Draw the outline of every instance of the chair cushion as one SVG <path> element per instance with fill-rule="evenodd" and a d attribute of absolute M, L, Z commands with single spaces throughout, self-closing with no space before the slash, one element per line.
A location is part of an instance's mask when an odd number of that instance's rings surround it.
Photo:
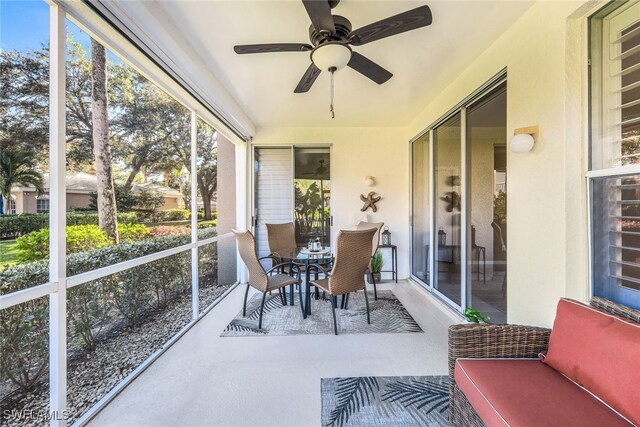
<path fill-rule="evenodd" d="M 324 291 L 329 292 L 329 286 L 328 284 L 329 278 L 325 279 L 314 280 L 310 282 L 311 285 L 316 286 Z"/>
<path fill-rule="evenodd" d="M 276 274 L 278 275 L 268 276 L 268 284 L 267 291 L 278 289 L 285 286 L 298 283 L 298 279 L 285 274 Z"/>
<path fill-rule="evenodd" d="M 640 324 L 606 313 L 572 300 L 560 299 L 550 339 L 549 348 L 542 361 L 585 388 L 602 400 L 635 424 L 640 425 Z"/>
<path fill-rule="evenodd" d="M 478 414 L 488 427 L 497 426 L 539 427 L 544 426 L 616 427 L 621 426 L 629 427 L 630 423 L 586 391 L 575 384 L 558 372 L 536 359 L 457 359 L 455 367 L 455 380 Z"/>

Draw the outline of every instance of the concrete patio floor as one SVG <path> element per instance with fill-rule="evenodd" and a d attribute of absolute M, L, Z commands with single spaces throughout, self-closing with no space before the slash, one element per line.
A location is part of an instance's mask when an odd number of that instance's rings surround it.
<path fill-rule="evenodd" d="M 248 337 L 219 337 L 220 333 L 241 308 L 244 286 L 239 286 L 132 383 L 88 424 L 93 427 L 109 426 L 321 426 L 320 379 L 324 377 L 357 376 L 442 375 L 447 374 L 447 326 L 461 321 L 453 313 L 416 284 L 405 280 L 395 284 L 388 282 L 380 285 L 378 289 L 391 289 L 426 333 L 292 336 Z"/>

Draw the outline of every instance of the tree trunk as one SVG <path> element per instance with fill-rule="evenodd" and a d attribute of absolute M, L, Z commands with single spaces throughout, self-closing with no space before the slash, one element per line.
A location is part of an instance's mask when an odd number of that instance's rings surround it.
<path fill-rule="evenodd" d="M 211 197 L 207 187 L 204 182 L 203 178 L 199 176 L 197 178 L 199 189 L 200 187 L 200 193 L 202 198 L 204 210 L 204 215 L 203 220 L 207 221 L 212 220 L 211 203 Z"/>
<path fill-rule="evenodd" d="M 95 40 L 91 38 L 92 65 L 91 69 L 92 83 L 92 112 L 93 146 L 96 166 L 97 188 L 97 203 L 99 222 L 99 226 L 109 237 L 118 243 L 116 207 L 114 184 L 111 165 L 111 155 L 109 141 L 108 113 L 107 100 L 107 81 L 105 48 Z"/>

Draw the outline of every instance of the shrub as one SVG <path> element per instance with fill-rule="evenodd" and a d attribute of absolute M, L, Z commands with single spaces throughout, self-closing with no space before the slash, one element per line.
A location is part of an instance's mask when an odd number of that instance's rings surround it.
<path fill-rule="evenodd" d="M 49 223 L 49 213 L 38 213 L 35 214 L 0 215 L 0 238 L 15 238 L 48 227 Z M 91 211 L 73 211 L 67 213 L 67 225 L 98 225 L 98 216 L 97 212 Z M 117 213 L 118 222 L 125 223 L 135 222 L 137 218 L 135 213 L 131 212 Z"/>
<path fill-rule="evenodd" d="M 140 224 L 135 224 L 131 223 L 127 224 L 121 224 L 119 223 L 117 227 L 118 229 L 118 235 L 120 243 L 131 242 L 144 239 L 150 236 L 151 230 L 144 225 Z"/>
<path fill-rule="evenodd" d="M 67 316 L 69 324 L 69 344 L 75 343 L 73 337 L 80 337 L 84 351 L 93 349 L 104 330 L 110 316 L 117 313 L 123 316 L 128 327 L 136 327 L 143 323 L 153 310 L 190 290 L 191 260 L 190 250 L 137 267 L 129 269 L 70 289 L 67 295 Z M 48 364 L 48 298 L 39 298 L 0 311 L 0 376 L 9 379 L 24 392 L 29 391 L 46 372 Z M 70 254 L 67 258 L 67 271 L 70 276 L 179 246 L 190 242 L 190 234 L 176 235 L 106 246 L 88 251 Z M 10 267 L 0 272 L 0 296 L 48 282 L 48 265 L 45 260 Z M 206 255 L 208 261 L 200 264 L 199 273 L 201 277 L 216 277 L 217 255 L 215 245 L 209 245 L 201 257 Z M 217 235 L 213 229 L 199 230 L 199 239 L 205 239 Z M 118 322 L 109 323 L 112 332 L 123 326 Z"/>
<path fill-rule="evenodd" d="M 31 390 L 45 372 L 48 364 L 48 298 L 43 297 L 0 310 L 0 375 L 4 378 L 8 378 L 24 392 Z M 48 281 L 48 264 L 44 261 L 38 261 L 32 263 L 11 267 L 0 272 L 0 294 L 6 294 Z"/>
<path fill-rule="evenodd" d="M 198 222 L 198 229 L 202 229 L 216 227 L 217 223 L 217 220 L 213 220 L 209 221 L 202 221 Z"/>
<path fill-rule="evenodd" d="M 182 225 L 176 226 L 172 226 L 160 225 L 152 228 L 150 235 L 154 237 L 173 236 L 189 234 L 191 231 L 190 227 Z"/>
<path fill-rule="evenodd" d="M 71 254 L 89 249 L 98 248 L 105 246 L 111 243 L 110 238 L 96 225 L 76 225 L 76 226 L 66 226 L 66 237 L 67 253 Z M 16 248 L 18 252 L 18 259 L 22 262 L 28 262 L 48 258 L 49 252 L 49 228 L 44 228 L 40 230 L 18 238 L 16 240 Z"/>
<path fill-rule="evenodd" d="M 157 216 L 160 222 L 165 221 L 183 221 L 191 219 L 191 212 L 186 209 L 168 209 L 170 210 L 159 211 Z"/>

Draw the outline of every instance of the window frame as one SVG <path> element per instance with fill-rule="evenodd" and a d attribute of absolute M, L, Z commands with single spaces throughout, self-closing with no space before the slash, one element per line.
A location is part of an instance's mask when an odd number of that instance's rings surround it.
<path fill-rule="evenodd" d="M 621 113 L 614 117 L 604 112 L 612 110 L 621 111 L 619 107 L 621 104 L 619 92 L 621 83 L 612 83 L 612 79 L 606 78 L 603 72 L 604 68 L 613 66 L 610 61 L 605 61 L 602 57 L 610 57 L 611 44 L 604 42 L 611 30 L 612 20 L 632 9 L 640 9 L 640 3 L 636 2 L 622 3 L 613 2 L 597 10 L 589 16 L 586 22 L 586 28 L 588 36 L 588 79 L 587 83 L 588 93 L 588 142 L 587 147 L 588 163 L 585 175 L 587 192 L 589 292 L 588 296 L 595 296 L 601 283 L 596 283 L 600 278 L 595 273 L 602 271 L 602 266 L 595 266 L 599 263 L 609 265 L 612 259 L 608 254 L 606 260 L 599 259 L 597 255 L 607 243 L 602 243 L 603 237 L 597 237 L 608 224 L 595 224 L 596 212 L 596 187 L 599 181 L 610 179 L 620 179 L 636 175 L 640 176 L 640 164 L 623 164 L 623 155 L 618 144 L 621 140 Z M 639 298 L 640 290 L 622 286 L 620 279 L 616 279 L 616 288 L 624 288 L 621 293 L 631 292 L 631 299 Z M 618 158 L 621 164 L 612 164 L 611 158 Z M 619 26 L 621 30 L 635 24 L 631 23 L 626 26 Z M 640 152 L 633 155 L 640 158 Z M 617 96 L 617 103 L 612 103 Z M 605 128 L 613 129 L 612 132 Z"/>

